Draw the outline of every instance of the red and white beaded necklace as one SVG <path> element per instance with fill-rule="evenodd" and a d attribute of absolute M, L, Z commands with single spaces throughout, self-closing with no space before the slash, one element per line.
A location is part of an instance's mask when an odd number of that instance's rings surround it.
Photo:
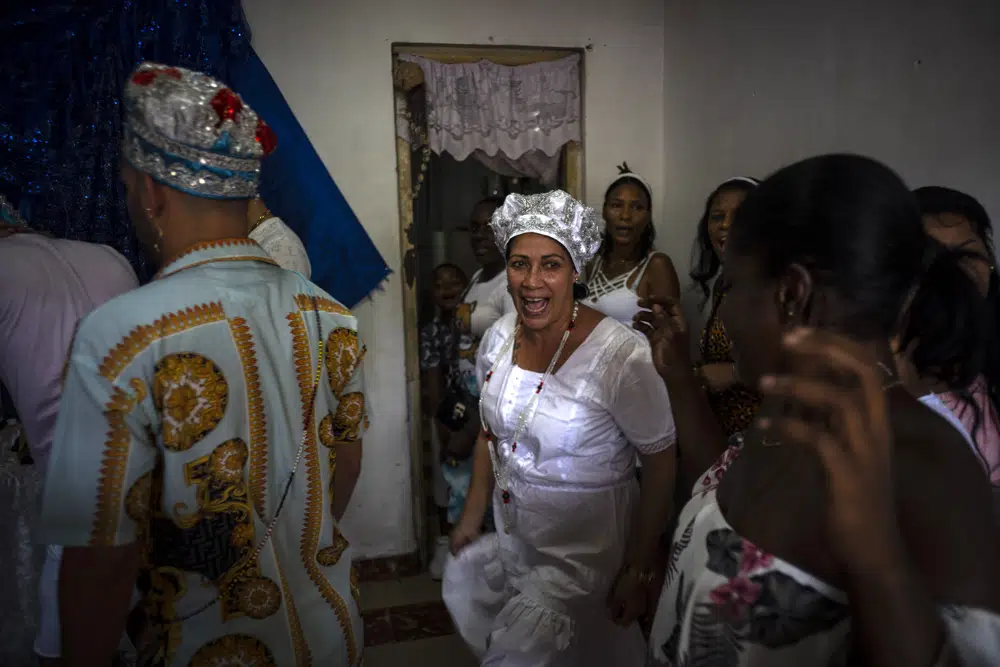
<path fill-rule="evenodd" d="M 563 352 L 577 319 L 579 304 L 574 303 L 571 319 L 558 347 L 539 383 L 519 415 L 511 445 L 511 456 L 516 451 L 520 439 L 532 419 L 542 390 Z M 486 436 L 495 479 L 501 494 L 504 505 L 503 510 L 505 529 L 509 530 L 511 523 L 507 508 L 511 497 L 509 486 L 512 456 L 501 459 L 498 443 L 495 438 L 491 438 L 489 429 L 486 423 L 483 405 L 484 401 L 480 400 L 480 416 L 483 432 Z M 500 364 L 511 350 L 521 330 L 519 323 L 511 337 L 507 340 L 484 379 L 481 395 L 485 398 L 486 388 Z M 495 409 L 498 416 L 503 397 L 499 391 Z M 514 365 L 512 356 L 508 376 Z"/>

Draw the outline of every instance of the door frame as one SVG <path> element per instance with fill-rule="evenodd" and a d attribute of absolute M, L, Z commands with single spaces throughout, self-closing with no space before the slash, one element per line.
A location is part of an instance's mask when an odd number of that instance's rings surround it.
<path fill-rule="evenodd" d="M 418 297 L 416 287 L 418 271 L 414 266 L 413 276 L 403 276 L 403 306 L 405 381 L 407 405 L 413 524 L 420 559 L 425 565 L 428 559 L 427 494 L 424 471 L 425 461 L 423 446 L 423 416 L 421 405 L 419 350 Z M 423 72 L 417 64 L 398 60 L 400 54 L 413 54 L 448 64 L 486 60 L 503 66 L 517 66 L 555 60 L 574 55 L 580 55 L 581 92 L 584 79 L 584 49 L 508 46 L 450 45 L 398 43 L 392 45 L 394 105 L 397 97 L 424 83 Z M 405 270 L 407 255 L 416 258 L 416 248 L 413 239 L 413 171 L 410 142 L 396 135 L 396 155 L 401 267 Z M 563 151 L 563 187 L 575 199 L 584 200 L 584 151 L 582 142 L 569 142 Z"/>

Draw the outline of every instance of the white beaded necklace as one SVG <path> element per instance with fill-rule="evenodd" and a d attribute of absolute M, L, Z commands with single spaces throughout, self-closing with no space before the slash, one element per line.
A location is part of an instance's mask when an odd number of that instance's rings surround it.
<path fill-rule="evenodd" d="M 566 331 L 542 378 L 519 415 L 511 446 L 511 454 L 517 451 L 518 441 L 533 417 L 542 390 L 562 354 L 577 319 L 579 304 L 575 302 L 571 319 Z M 480 416 L 482 428 L 487 440 L 494 476 L 504 504 L 503 510 L 505 530 L 509 531 L 512 522 L 508 512 L 508 507 L 511 496 L 509 488 L 511 461 L 513 455 L 501 460 L 497 439 L 491 437 L 484 415 L 483 400 L 479 402 Z M 499 365 L 511 350 L 521 330 L 519 323 L 511 337 L 507 340 L 484 379 L 481 395 L 485 397 L 486 387 Z M 499 416 L 503 396 L 498 392 L 495 410 Z M 513 369 L 513 354 L 512 362 L 507 374 Z"/>

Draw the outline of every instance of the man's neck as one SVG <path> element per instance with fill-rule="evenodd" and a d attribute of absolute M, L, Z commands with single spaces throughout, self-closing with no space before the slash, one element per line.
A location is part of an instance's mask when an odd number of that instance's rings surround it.
<path fill-rule="evenodd" d="M 181 219 L 165 221 L 161 226 L 163 237 L 160 241 L 160 268 L 165 267 L 195 245 L 237 238 L 247 238 L 248 233 L 244 211 L 235 212 L 210 210 L 206 212 L 191 209 L 192 212 Z"/>
<path fill-rule="evenodd" d="M 219 234 L 190 236 L 182 239 L 168 239 L 166 235 L 161 245 L 161 256 L 160 268 L 164 268 L 183 255 L 191 248 L 199 244 L 215 242 L 238 238 L 247 238 L 247 233 L 245 227 L 236 233 L 217 235 Z"/>

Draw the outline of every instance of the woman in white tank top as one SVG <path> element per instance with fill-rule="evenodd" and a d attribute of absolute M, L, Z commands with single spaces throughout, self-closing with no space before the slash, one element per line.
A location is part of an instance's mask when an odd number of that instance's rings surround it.
<path fill-rule="evenodd" d="M 609 185 L 605 195 L 603 213 L 607 225 L 603 246 L 589 273 L 587 305 L 622 323 L 631 326 L 634 317 L 639 310 L 638 299 L 652 295 L 676 298 L 680 295 L 678 278 L 671 260 L 667 255 L 654 249 L 655 230 L 651 218 L 651 190 L 646 181 L 624 164 L 618 168 L 620 176 Z"/>

